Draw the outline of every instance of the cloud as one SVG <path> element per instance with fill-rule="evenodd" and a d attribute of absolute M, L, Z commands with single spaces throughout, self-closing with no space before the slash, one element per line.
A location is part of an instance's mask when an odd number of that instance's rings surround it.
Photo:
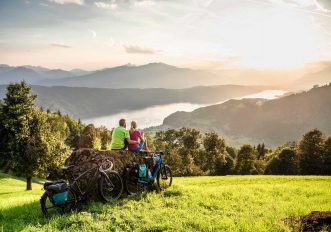
<path fill-rule="evenodd" d="M 91 33 L 92 37 L 92 38 L 96 38 L 96 32 L 93 30 L 89 29 L 88 31 Z"/>
<path fill-rule="evenodd" d="M 272 3 L 290 7 L 292 6 L 305 9 L 310 9 L 316 11 L 322 12 L 323 13 L 327 13 L 331 12 L 331 10 L 327 9 L 322 3 L 317 0 L 293 0 L 289 1 L 285 0 L 268 0 Z"/>
<path fill-rule="evenodd" d="M 117 4 L 114 2 L 107 3 L 98 1 L 93 3 L 95 4 L 94 5 L 98 7 L 99 8 L 105 9 L 109 9 L 113 10 L 117 8 Z"/>
<path fill-rule="evenodd" d="M 151 0 L 138 0 L 134 2 L 134 5 L 137 6 L 142 7 L 155 5 L 155 2 Z"/>
<path fill-rule="evenodd" d="M 136 45 L 123 45 L 124 48 L 127 53 L 138 54 L 155 54 L 159 52 L 159 51 L 156 50 L 151 48 L 143 47 Z"/>
<path fill-rule="evenodd" d="M 52 46 L 50 47 L 63 48 L 72 48 L 72 46 L 60 43 L 52 43 L 48 45 Z"/>
<path fill-rule="evenodd" d="M 85 4 L 85 0 L 48 0 L 48 1 L 59 4 L 63 5 L 66 4 L 72 4 L 83 5 Z"/>
<path fill-rule="evenodd" d="M 200 5 L 206 8 L 210 6 L 214 0 L 199 0 L 197 1 L 198 5 Z"/>

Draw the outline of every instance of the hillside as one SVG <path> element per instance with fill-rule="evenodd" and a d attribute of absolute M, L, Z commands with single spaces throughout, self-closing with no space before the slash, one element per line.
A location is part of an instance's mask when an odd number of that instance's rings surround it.
<path fill-rule="evenodd" d="M 86 72 L 83 70 L 73 70 L 73 72 L 67 71 L 60 69 L 50 69 L 39 66 L 32 66 L 28 65 L 22 66 L 18 66 L 16 67 L 3 64 L 0 64 L 0 84 L 6 84 L 14 82 L 18 82 L 24 80 L 30 84 L 35 84 L 47 80 L 58 79 L 66 77 L 72 77 Z"/>
<path fill-rule="evenodd" d="M 12 82 L 17 82 L 23 80 L 24 80 L 30 83 L 35 83 L 42 80 L 42 75 L 33 70 L 22 66 L 20 67 L 11 68 L 9 67 L 4 67 L 0 68 L 0 84 L 6 84 Z"/>
<path fill-rule="evenodd" d="M 15 177 L 0 173 L 0 231 L 19 231 L 23 230 L 34 231 L 144 231 L 261 231 L 289 231 L 291 225 L 287 225 L 281 220 L 287 217 L 298 217 L 316 210 L 330 210 L 330 177 L 303 176 L 239 176 L 174 178 L 173 186 L 161 193 L 149 192 L 136 196 L 126 197 L 110 204 L 91 203 L 83 208 L 84 210 L 50 219 L 45 219 L 42 215 L 39 202 L 42 191 L 40 185 L 34 184 L 32 191 L 25 191 L 25 182 Z"/>
<path fill-rule="evenodd" d="M 108 68 L 101 70 L 99 70 L 89 74 L 77 77 L 65 78 L 54 80 L 46 80 L 40 82 L 37 84 L 51 86 L 58 85 L 76 87 L 114 88 L 177 88 L 175 89 L 186 88 L 201 85 L 214 85 L 222 83 L 222 79 L 217 76 L 205 71 L 187 69 L 185 68 L 180 68 L 162 63 L 152 63 L 139 66 L 129 65 L 125 65 L 112 68 Z"/>
<path fill-rule="evenodd" d="M 230 100 L 222 104 L 200 108 L 190 113 L 184 112 L 177 112 L 164 119 L 163 127 L 181 127 L 185 126 L 199 128 L 203 130 L 214 130 L 218 132 L 229 140 L 240 144 L 248 142 L 263 142 L 270 146 L 278 145 L 286 142 L 290 140 L 297 140 L 304 132 L 317 127 L 327 134 L 331 134 L 331 85 L 315 88 L 307 92 L 295 94 L 274 100 L 251 99 L 235 100 Z"/>
<path fill-rule="evenodd" d="M 58 86 L 52 87 L 36 86 L 32 86 L 33 92 L 37 94 L 37 104 L 45 109 L 49 109 L 53 111 L 59 110 L 63 113 L 65 113 L 81 119 L 107 115 L 129 110 L 142 109 L 150 106 L 184 102 L 203 104 L 215 103 L 229 99 L 243 96 L 261 91 L 271 87 L 259 86 L 247 86 L 225 85 L 223 86 L 197 87 L 184 89 L 114 89 L 94 88 L 72 87 L 64 87 Z M 0 99 L 4 97 L 6 92 L 6 85 L 0 85 Z"/>
<path fill-rule="evenodd" d="M 293 83 L 291 87 L 294 89 L 306 89 L 310 88 L 315 85 L 324 85 L 330 83 L 331 83 L 331 63 L 329 62 L 325 64 L 325 67 L 318 71 L 309 73 L 304 75 L 303 77 L 297 80 Z"/>

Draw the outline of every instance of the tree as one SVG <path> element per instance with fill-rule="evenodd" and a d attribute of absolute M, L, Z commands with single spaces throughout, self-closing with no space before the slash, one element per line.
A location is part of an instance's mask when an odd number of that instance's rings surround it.
<path fill-rule="evenodd" d="M 234 159 L 236 159 L 237 158 L 237 154 L 238 152 L 236 148 L 229 146 L 227 146 L 226 149 L 227 153 Z"/>
<path fill-rule="evenodd" d="M 64 158 L 67 158 L 70 152 L 69 147 L 64 144 L 66 133 L 66 124 L 61 123 L 62 118 L 53 119 L 52 114 L 47 114 L 35 106 L 35 96 L 31 94 L 31 87 L 24 82 L 17 84 L 10 84 L 7 88 L 7 93 L 3 103 L 1 104 L 0 111 L 1 122 L 0 125 L 1 140 L 0 155 L 1 162 L 6 167 L 6 171 L 10 170 L 16 174 L 26 176 L 27 180 L 27 190 L 32 190 L 32 176 L 46 177 L 64 163 Z"/>
<path fill-rule="evenodd" d="M 323 174 L 325 174 L 330 175 L 331 173 L 331 137 L 328 137 L 325 142 L 324 145 L 324 152 L 323 159 L 324 163 Z"/>
<path fill-rule="evenodd" d="M 222 157 L 223 156 L 218 156 L 215 162 L 215 175 L 226 175 L 232 173 L 234 167 L 235 161 L 233 157 L 227 154 L 226 154 Z"/>
<path fill-rule="evenodd" d="M 283 147 L 279 154 L 275 154 L 274 158 L 269 161 L 266 168 L 265 173 L 268 174 L 292 175 L 298 174 L 298 156 L 295 149 L 294 149 L 290 147 Z"/>
<path fill-rule="evenodd" d="M 316 174 L 321 174 L 323 171 L 323 155 L 324 137 L 321 131 L 314 129 L 314 130 L 307 132 L 303 137 L 299 144 L 299 151 L 298 149 L 299 159 L 300 173 L 303 174 L 313 175 Z"/>
<path fill-rule="evenodd" d="M 106 128 L 107 127 L 102 126 L 99 128 L 98 129 L 100 132 L 101 145 L 101 149 L 105 150 L 107 149 L 107 145 L 110 143 L 111 139 L 111 131 Z"/>
<path fill-rule="evenodd" d="M 183 168 L 182 159 L 178 151 L 179 147 L 180 147 L 179 140 L 179 135 L 177 130 L 171 129 L 167 129 L 169 130 L 156 132 L 156 134 L 154 140 L 154 146 L 156 150 L 163 151 L 165 155 L 164 157 L 165 163 L 167 163 L 171 168 L 175 176 L 179 176 L 183 175 Z"/>
<path fill-rule="evenodd" d="M 64 161 L 69 155 L 71 151 L 69 147 L 65 145 L 64 140 L 60 132 L 54 128 L 51 124 L 47 123 L 47 114 L 41 111 L 37 110 L 34 113 L 33 118 L 30 125 L 31 133 L 29 137 L 25 154 L 18 157 L 18 164 L 15 168 L 15 172 L 21 175 L 25 175 L 29 177 L 36 176 L 46 178 L 51 174 L 55 175 L 54 174 L 64 162 Z M 31 188 L 31 177 L 28 184 Z"/>
<path fill-rule="evenodd" d="M 4 98 L 1 110 L 2 119 L 1 122 L 1 128 L 3 135 L 1 138 L 1 156 L 5 165 L 7 170 L 16 168 L 20 159 L 20 158 L 26 156 L 27 147 L 31 132 L 30 126 L 33 116 L 35 109 L 35 102 L 36 96 L 31 94 L 31 87 L 24 82 L 8 85 L 6 97 Z M 27 190 L 31 189 L 31 176 L 27 176 Z"/>
<path fill-rule="evenodd" d="M 204 168 L 205 170 L 209 170 L 209 173 L 214 175 L 222 172 L 222 168 L 224 168 L 227 162 L 226 160 L 226 156 L 228 156 L 226 149 L 225 141 L 223 138 L 219 138 L 218 134 L 214 132 L 208 132 L 207 134 L 206 132 L 202 142 L 204 147 L 205 155 L 204 159 L 205 163 Z"/>
<path fill-rule="evenodd" d="M 268 150 L 266 149 L 264 143 L 260 144 L 258 144 L 257 148 L 256 146 L 257 154 L 257 158 L 259 159 L 263 159 Z"/>
<path fill-rule="evenodd" d="M 235 168 L 237 173 L 240 174 L 257 174 L 257 171 L 254 165 L 254 164 L 256 157 L 256 152 L 254 148 L 253 150 L 253 147 L 249 145 L 243 145 L 239 151 L 238 153 L 236 166 Z"/>
<path fill-rule="evenodd" d="M 200 131 L 196 129 L 182 127 L 178 132 L 180 146 L 178 150 L 178 152 L 182 158 L 183 172 L 184 175 L 197 175 L 201 174 L 201 171 L 199 167 L 195 164 L 194 159 L 198 154 L 199 156 L 200 141 L 199 141 L 201 137 Z"/>
<path fill-rule="evenodd" d="M 88 124 L 83 130 L 80 139 L 80 148 L 94 148 L 94 144 L 96 137 L 96 130 L 93 124 Z"/>

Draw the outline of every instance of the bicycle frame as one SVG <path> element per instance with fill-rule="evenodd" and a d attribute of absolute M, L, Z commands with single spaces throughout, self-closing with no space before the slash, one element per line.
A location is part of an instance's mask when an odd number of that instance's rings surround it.
<path fill-rule="evenodd" d="M 104 175 L 109 181 L 109 178 L 105 171 L 100 164 L 97 166 L 87 170 L 79 175 L 77 178 L 73 178 L 73 182 L 74 183 L 70 184 L 70 188 L 79 196 L 76 197 L 84 197 L 87 191 L 83 192 L 80 185 L 78 184 L 78 180 L 80 179 L 88 173 L 93 171 L 94 169 L 95 171 L 93 175 L 93 178 L 89 178 L 88 185 L 89 186 L 91 186 L 93 180 L 95 180 L 98 175 Z M 112 165 L 111 168 L 110 168 L 106 170 L 112 169 Z"/>
<path fill-rule="evenodd" d="M 147 185 L 152 184 L 157 176 L 158 173 L 160 169 L 162 164 L 163 164 L 162 156 L 160 153 L 159 158 L 157 162 L 156 167 L 153 173 L 153 175 L 148 178 L 147 181 L 143 180 L 138 180 L 139 183 Z"/>

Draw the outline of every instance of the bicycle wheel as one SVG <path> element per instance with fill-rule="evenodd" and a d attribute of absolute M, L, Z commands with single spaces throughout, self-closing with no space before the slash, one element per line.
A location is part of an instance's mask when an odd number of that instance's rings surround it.
<path fill-rule="evenodd" d="M 124 185 L 123 187 L 123 182 L 121 176 L 115 171 L 109 171 L 105 174 L 107 174 L 108 178 L 102 174 L 99 180 L 99 184 L 98 185 L 100 197 L 101 197 L 103 201 L 107 202 L 111 202 L 116 200 L 119 199 L 123 191 Z"/>
<path fill-rule="evenodd" d="M 158 173 L 157 178 L 157 184 L 159 189 L 162 190 L 169 188 L 172 184 L 172 179 L 173 177 L 172 172 L 169 166 L 167 165 L 162 165 Z"/>
<path fill-rule="evenodd" d="M 136 167 L 132 167 L 126 172 L 125 179 L 125 186 L 126 190 L 129 195 L 133 195 L 142 193 L 145 189 L 145 185 L 141 183 L 138 182 L 138 176 L 137 169 Z"/>
<path fill-rule="evenodd" d="M 57 206 L 53 204 L 52 196 L 51 196 L 46 192 L 43 194 L 40 200 L 41 208 L 44 215 L 44 216 L 49 217 L 51 217 L 57 215 L 61 215 L 67 213 L 69 213 L 75 209 L 77 201 L 76 195 L 70 188 L 68 191 L 68 199 L 65 204 L 59 205 Z"/>

